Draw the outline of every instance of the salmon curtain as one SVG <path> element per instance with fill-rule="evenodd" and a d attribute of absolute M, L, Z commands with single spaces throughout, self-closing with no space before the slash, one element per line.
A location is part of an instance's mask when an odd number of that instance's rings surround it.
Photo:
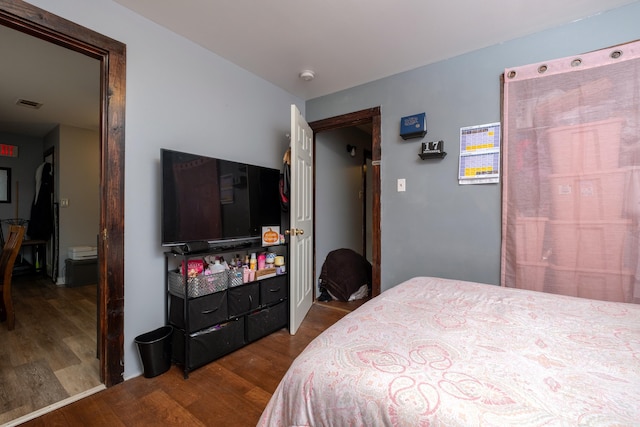
<path fill-rule="evenodd" d="M 504 70 L 504 84 L 501 284 L 505 286 L 602 300 L 640 303 L 640 297 L 640 166 L 640 42 L 634 42 L 577 56 Z"/>

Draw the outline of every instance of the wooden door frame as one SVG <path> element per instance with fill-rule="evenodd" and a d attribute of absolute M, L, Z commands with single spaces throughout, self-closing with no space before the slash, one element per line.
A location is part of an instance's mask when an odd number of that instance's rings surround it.
<path fill-rule="evenodd" d="M 373 206 L 372 221 L 373 225 L 372 246 L 372 296 L 378 296 L 381 292 L 381 221 L 381 206 L 380 201 L 381 179 L 380 171 L 381 151 L 381 118 L 380 107 L 366 109 L 309 123 L 314 135 L 313 154 L 313 186 L 315 195 L 316 181 L 316 146 L 315 139 L 317 134 L 321 132 L 368 124 L 372 124 L 372 180 Z M 315 208 L 315 197 L 314 200 L 314 218 L 316 217 Z M 315 243 L 315 220 L 314 222 L 314 241 Z M 314 243 L 314 260 L 316 256 Z"/>
<path fill-rule="evenodd" d="M 52 268 L 51 271 L 51 277 L 54 282 L 57 282 L 58 268 L 59 247 L 58 242 L 58 231 L 59 225 L 57 207 L 54 202 L 57 198 L 58 194 L 56 190 L 56 185 L 57 181 L 56 174 L 57 167 L 55 152 L 55 147 L 51 146 L 43 152 L 43 162 L 45 162 L 50 155 L 52 159 L 51 166 L 51 174 L 53 182 L 52 185 L 52 194 L 51 207 L 53 214 L 53 225 L 52 229 L 53 231 L 50 243 L 50 249 L 47 247 L 47 253 L 49 253 L 51 257 Z M 46 257 L 45 260 L 45 274 L 46 272 Z"/>
<path fill-rule="evenodd" d="M 361 167 L 361 183 L 362 205 L 362 218 L 361 218 L 363 226 L 362 227 L 362 254 L 365 255 L 367 254 L 367 224 L 368 226 L 367 218 L 368 214 L 366 210 L 368 200 L 367 199 L 367 184 L 368 180 L 367 175 L 367 160 L 372 158 L 372 152 L 370 147 L 363 150 L 362 162 Z M 373 226 L 371 238 L 373 239 Z M 372 193 L 373 196 L 373 190 Z"/>
<path fill-rule="evenodd" d="M 0 24 L 91 57 L 100 61 L 100 128 L 100 147 L 101 153 L 100 176 L 100 225 L 98 241 L 99 291 L 98 306 L 100 333 L 98 337 L 101 381 L 108 387 L 123 382 L 124 360 L 124 174 L 126 45 L 20 0 L 0 0 Z"/>

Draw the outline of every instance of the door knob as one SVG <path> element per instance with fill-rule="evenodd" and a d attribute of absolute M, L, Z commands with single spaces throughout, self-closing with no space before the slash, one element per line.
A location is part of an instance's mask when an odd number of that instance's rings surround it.
<path fill-rule="evenodd" d="M 285 230 L 285 234 L 288 235 L 294 236 L 297 235 L 303 235 L 305 230 L 299 229 L 294 228 L 290 230 Z"/>

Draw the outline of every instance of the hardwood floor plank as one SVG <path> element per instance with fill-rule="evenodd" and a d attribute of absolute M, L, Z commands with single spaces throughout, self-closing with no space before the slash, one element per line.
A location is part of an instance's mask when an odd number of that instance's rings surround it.
<path fill-rule="evenodd" d="M 73 322 L 82 321 L 82 323 L 77 325 L 80 329 L 84 329 L 84 322 L 94 322 L 96 319 L 96 295 L 92 295 L 97 286 L 86 286 L 88 292 L 83 292 L 78 289 L 86 288 L 64 288 L 60 289 L 60 294 L 58 298 L 51 300 L 51 304 L 61 313 L 67 317 Z"/>
<path fill-rule="evenodd" d="M 5 419 L 4 414 L 15 410 L 25 405 L 28 400 L 28 393 L 24 390 L 21 389 L 22 384 L 20 382 L 15 371 L 13 369 L 9 370 L 3 370 L 0 376 L 0 384 L 3 384 L 0 388 L 0 422 L 11 420 L 9 419 Z"/>
<path fill-rule="evenodd" d="M 50 336 L 46 335 L 46 332 L 38 333 L 34 331 L 35 336 L 32 336 L 35 346 L 39 347 L 39 354 L 47 354 L 46 358 L 49 366 L 53 371 L 61 370 L 71 365 L 81 364 L 82 359 L 68 347 L 64 339 L 60 340 Z"/>
<path fill-rule="evenodd" d="M 3 324 L 2 326 L 5 329 L 0 328 L 0 340 L 3 344 L 6 343 L 6 347 L 11 349 L 9 356 L 10 364 L 6 369 L 12 369 L 23 364 L 31 362 L 41 358 L 40 349 L 35 340 L 31 338 L 25 329 L 21 327 L 19 322 L 16 320 L 16 328 L 12 331 L 7 331 Z"/>
<path fill-rule="evenodd" d="M 113 409 L 100 403 L 99 400 L 92 399 L 89 397 L 79 407 L 77 411 L 69 412 L 64 413 L 65 424 L 58 424 L 56 425 L 75 426 L 85 426 L 100 425 L 117 427 L 118 426 L 125 426 L 118 415 L 115 413 Z M 47 424 L 47 426 L 51 426 L 53 424 Z"/>
<path fill-rule="evenodd" d="M 97 360 L 96 353 L 97 343 L 95 333 L 91 337 L 85 333 L 82 333 L 70 336 L 62 340 L 64 343 L 81 361 L 92 361 L 93 359 Z"/>
<path fill-rule="evenodd" d="M 45 360 L 38 360 L 17 367 L 14 369 L 20 385 L 20 389 L 31 391 L 38 390 L 38 393 L 29 393 L 30 403 L 35 407 L 39 408 L 44 407 L 69 397 L 69 396 L 58 380 Z"/>
<path fill-rule="evenodd" d="M 270 393 L 258 387 L 254 387 L 246 393 L 247 398 L 255 404 L 260 410 L 260 414 L 264 410 L 273 393 Z"/>
<path fill-rule="evenodd" d="M 72 396 L 97 386 L 101 384 L 99 380 L 99 363 L 97 359 L 94 361 L 88 362 L 84 362 L 55 371 L 54 373 L 60 383 L 69 395 Z"/>
<path fill-rule="evenodd" d="M 129 402 L 120 402 L 120 406 L 116 407 L 119 417 L 125 425 L 140 425 L 157 426 L 164 425 L 171 426 L 175 425 L 206 426 L 199 419 L 169 396 L 164 390 L 154 390 L 149 393 L 134 400 Z"/>
<path fill-rule="evenodd" d="M 19 406 L 9 410 L 0 413 L 0 424 L 4 424 L 12 421 L 13 420 L 17 419 L 25 414 L 30 412 L 30 405 L 25 405 L 23 406 Z"/>
<path fill-rule="evenodd" d="M 51 299 L 34 298 L 25 299 L 21 298 L 16 300 L 16 320 L 19 312 L 22 326 L 28 328 L 30 332 L 36 332 L 42 335 L 46 335 L 56 340 L 61 340 L 69 336 L 80 333 L 82 329 L 75 325 L 72 320 L 72 316 L 77 315 L 75 310 L 71 313 L 64 313 L 59 310 L 60 305 L 56 306 L 56 301 Z M 47 322 L 52 319 L 56 319 L 55 325 Z M 66 301 L 67 306 L 74 303 Z"/>
<path fill-rule="evenodd" d="M 258 419 L 263 409 L 253 405 L 251 401 L 247 400 L 243 395 L 235 393 L 223 393 L 216 390 L 212 390 L 207 394 L 203 395 L 200 399 L 192 404 L 188 406 L 189 411 L 195 416 L 204 424 L 208 426 L 223 426 L 248 425 Z"/>

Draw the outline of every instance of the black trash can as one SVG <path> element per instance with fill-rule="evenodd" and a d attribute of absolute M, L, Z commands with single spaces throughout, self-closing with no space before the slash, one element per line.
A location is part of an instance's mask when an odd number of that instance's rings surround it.
<path fill-rule="evenodd" d="M 138 336 L 135 339 L 143 365 L 144 373 L 144 377 L 151 378 L 159 375 L 169 370 L 171 363 L 171 337 L 173 330 L 172 326 L 168 325 Z"/>

